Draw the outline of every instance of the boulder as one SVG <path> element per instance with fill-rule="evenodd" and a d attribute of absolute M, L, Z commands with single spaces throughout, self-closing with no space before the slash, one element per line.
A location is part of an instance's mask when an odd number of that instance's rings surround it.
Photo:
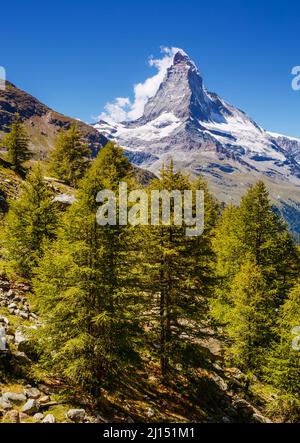
<path fill-rule="evenodd" d="M 66 413 L 67 418 L 74 422 L 80 422 L 84 420 L 86 414 L 84 409 L 71 409 Z"/>
<path fill-rule="evenodd" d="M 226 391 L 228 388 L 228 386 L 224 379 L 214 372 L 212 372 L 211 375 L 214 381 L 221 391 Z"/>
<path fill-rule="evenodd" d="M 6 411 L 12 409 L 13 407 L 12 403 L 11 402 L 7 400 L 2 397 L 0 397 L 0 408 Z"/>
<path fill-rule="evenodd" d="M 9 321 L 6 317 L 2 316 L 0 316 L 0 325 L 1 323 L 4 324 L 6 326 L 10 325 L 9 324 Z"/>
<path fill-rule="evenodd" d="M 0 351 L 7 351 L 8 349 L 7 341 L 6 336 L 6 331 L 4 327 L 2 326 L 0 326 Z"/>
<path fill-rule="evenodd" d="M 2 396 L 4 399 L 12 403 L 17 403 L 15 404 L 26 402 L 26 397 L 25 395 L 20 393 L 7 392 L 2 395 Z"/>
<path fill-rule="evenodd" d="M 44 396 L 43 396 L 39 398 L 39 401 L 40 405 L 44 405 L 50 402 L 51 401 L 51 397 L 48 395 Z"/>
<path fill-rule="evenodd" d="M 43 420 L 42 419 L 42 423 L 56 423 L 56 419 L 54 415 L 50 414 L 47 414 Z"/>
<path fill-rule="evenodd" d="M 15 335 L 15 343 L 17 346 L 23 342 L 25 342 L 27 339 L 25 335 L 22 331 L 21 328 L 18 327 L 16 330 Z"/>
<path fill-rule="evenodd" d="M 35 413 L 33 417 L 36 422 L 39 422 L 43 420 L 44 418 L 44 414 L 40 413 Z"/>
<path fill-rule="evenodd" d="M 38 402 L 34 399 L 29 399 L 25 404 L 22 409 L 22 412 L 27 413 L 25 414 L 33 415 L 38 412 L 39 408 L 39 406 Z"/>
<path fill-rule="evenodd" d="M 41 391 L 40 393 L 39 389 L 32 387 L 28 387 L 24 389 L 24 393 L 26 396 L 27 397 L 31 399 L 38 399 L 41 395 Z"/>

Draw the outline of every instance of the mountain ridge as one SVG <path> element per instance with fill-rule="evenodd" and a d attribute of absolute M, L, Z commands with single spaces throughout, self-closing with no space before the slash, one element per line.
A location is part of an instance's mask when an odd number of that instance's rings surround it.
<path fill-rule="evenodd" d="M 163 163 L 172 158 L 176 167 L 187 171 L 193 175 L 203 174 L 219 198 L 226 203 L 237 202 L 246 188 L 260 178 L 264 179 L 269 187 L 271 196 L 275 204 L 281 209 L 283 204 L 297 208 L 300 202 L 300 139 L 266 131 L 244 112 L 229 103 L 214 92 L 208 91 L 195 64 L 183 50 L 179 50 L 174 54 L 173 62 L 169 68 L 155 95 L 146 102 L 143 115 L 136 120 L 112 123 L 101 121 L 92 125 L 109 139 L 114 140 L 125 149 L 131 161 L 157 174 Z M 300 233 L 300 224 L 296 231 Z"/>
<path fill-rule="evenodd" d="M 13 83 L 6 81 L 6 86 L 4 90 L 0 90 L 0 137 L 7 131 L 9 126 L 18 113 L 25 126 L 29 137 L 30 147 L 36 157 L 41 159 L 45 158 L 54 145 L 54 141 L 58 131 L 62 128 L 68 128 L 72 123 L 76 123 L 87 142 L 91 150 L 94 154 L 107 143 L 107 139 L 101 134 L 89 125 L 83 122 L 57 112 L 40 101 L 30 94 L 16 87 Z"/>

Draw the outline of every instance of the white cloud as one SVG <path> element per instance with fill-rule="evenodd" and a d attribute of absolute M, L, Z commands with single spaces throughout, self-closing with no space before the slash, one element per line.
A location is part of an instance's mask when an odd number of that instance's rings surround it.
<path fill-rule="evenodd" d="M 110 123 L 117 122 L 135 120 L 142 116 L 144 109 L 144 107 L 148 100 L 155 95 L 166 74 L 167 70 L 172 65 L 174 54 L 177 52 L 178 48 L 161 47 L 161 51 L 164 55 L 159 59 L 155 59 L 151 56 L 148 62 L 151 67 L 157 68 L 157 73 L 143 82 L 134 85 L 134 100 L 132 101 L 127 97 L 117 97 L 114 102 L 109 102 L 104 106 L 105 112 L 101 113 L 98 119 L 104 120 Z"/>

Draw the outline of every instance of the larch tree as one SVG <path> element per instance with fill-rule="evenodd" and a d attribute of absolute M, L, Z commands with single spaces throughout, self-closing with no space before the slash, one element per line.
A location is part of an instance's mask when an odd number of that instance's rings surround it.
<path fill-rule="evenodd" d="M 130 227 L 117 225 L 98 225 L 96 215 L 99 208 L 96 198 L 99 191 L 105 190 L 118 192 L 119 181 L 132 183 L 132 167 L 121 149 L 111 144 L 102 149 L 81 183 L 77 201 L 66 213 L 57 241 L 49 250 L 40 264 L 34 285 L 38 309 L 43 319 L 44 327 L 39 333 L 38 341 L 43 349 L 44 361 L 50 370 L 63 377 L 74 385 L 79 386 L 97 395 L 101 386 L 129 365 L 131 360 L 136 358 L 134 347 L 134 341 L 139 331 L 136 312 L 137 306 L 131 270 L 131 260 L 134 255 L 131 251 L 132 244 Z"/>
<path fill-rule="evenodd" d="M 64 129 L 59 132 L 56 139 L 54 148 L 50 156 L 50 170 L 56 177 L 64 181 L 70 185 L 76 187 L 86 172 L 89 165 L 91 153 L 87 144 L 84 140 L 76 124 L 72 124 L 70 128 L 66 130 Z"/>
<path fill-rule="evenodd" d="M 34 269 L 37 265 L 43 254 L 43 249 L 47 243 L 55 238 L 58 219 L 57 209 L 50 190 L 42 175 L 41 169 L 37 165 L 28 175 L 26 180 L 22 185 L 19 199 L 10 202 L 10 208 L 4 222 L 6 256 L 9 263 L 14 271 L 24 277 L 31 277 Z"/>
<path fill-rule="evenodd" d="M 5 134 L 1 142 L 2 146 L 7 149 L 7 156 L 8 160 L 17 171 L 21 173 L 22 165 L 23 163 L 31 158 L 32 154 L 29 148 L 29 140 L 26 131 L 22 122 L 18 114 L 11 124 L 9 128 L 9 133 Z"/>
<path fill-rule="evenodd" d="M 193 337 L 201 334 L 201 322 L 206 311 L 207 300 L 212 290 L 212 282 L 213 254 L 211 244 L 211 230 L 216 218 L 217 210 L 217 204 L 207 192 L 206 184 L 200 180 L 193 184 L 183 174 L 174 171 L 172 161 L 169 166 L 161 170 L 160 179 L 152 181 L 148 191 L 152 198 L 152 192 L 180 192 L 182 197 L 184 190 L 202 190 L 207 193 L 205 200 L 205 217 L 206 229 L 200 236 L 188 237 L 186 233 L 187 226 L 183 220 L 182 226 L 176 221 L 176 217 L 182 210 L 175 195 L 171 198 L 171 214 L 169 222 L 163 223 L 162 204 L 156 226 L 152 225 L 141 229 L 141 244 L 144 248 L 141 260 L 142 266 L 141 274 L 145 292 L 148 296 L 149 316 L 153 342 L 159 341 L 158 355 L 163 379 L 167 380 L 172 365 L 181 364 L 186 366 L 188 360 L 187 355 L 190 349 Z M 195 202 L 191 203 L 193 216 L 194 214 Z"/>
<path fill-rule="evenodd" d="M 231 309 L 227 311 L 225 332 L 229 340 L 227 348 L 227 354 L 230 361 L 247 371 L 251 371 L 259 369 L 262 361 L 269 349 L 270 338 L 270 334 L 273 324 L 275 311 L 272 307 L 272 294 L 268 289 L 267 285 L 260 267 L 256 264 L 248 262 L 243 265 L 232 281 L 229 297 L 231 302 Z"/>
<path fill-rule="evenodd" d="M 281 389 L 285 393 L 292 394 L 298 396 L 300 395 L 300 282 L 298 282 L 291 290 L 287 298 L 281 307 L 279 313 L 279 317 L 276 330 L 277 334 L 277 339 L 274 343 L 273 349 L 269 356 L 268 364 L 266 366 L 266 379 L 274 385 Z"/>

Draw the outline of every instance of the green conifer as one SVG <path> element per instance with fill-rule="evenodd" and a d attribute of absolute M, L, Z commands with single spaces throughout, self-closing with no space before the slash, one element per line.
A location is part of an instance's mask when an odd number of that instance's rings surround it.
<path fill-rule="evenodd" d="M 69 129 L 60 131 L 56 139 L 54 148 L 50 156 L 50 169 L 56 177 L 64 181 L 72 186 L 77 186 L 80 180 L 84 175 L 88 167 L 91 153 L 86 143 L 83 139 L 76 125 L 72 125 Z"/>
<path fill-rule="evenodd" d="M 20 118 L 18 114 L 10 126 L 9 131 L 3 138 L 1 145 L 7 149 L 7 156 L 8 160 L 13 166 L 17 171 L 21 171 L 22 164 L 31 158 L 32 154 L 28 148 L 29 144 L 29 140 L 26 133 L 24 126 Z"/>

